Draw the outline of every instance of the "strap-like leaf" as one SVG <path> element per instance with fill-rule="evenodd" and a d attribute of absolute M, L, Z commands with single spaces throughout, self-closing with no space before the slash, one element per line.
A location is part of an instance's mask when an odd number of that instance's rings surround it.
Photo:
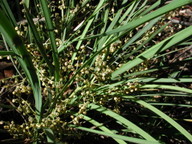
<path fill-rule="evenodd" d="M 33 65 L 32 60 L 28 52 L 21 39 L 17 34 L 15 30 L 12 25 L 8 19 L 4 14 L 4 12 L 0 10 L 0 32 L 2 33 L 5 38 L 5 39 L 10 47 L 16 55 L 20 55 L 17 58 L 27 77 L 29 82 L 30 83 L 32 88 L 35 101 L 35 105 L 37 112 L 37 117 L 38 121 L 40 120 L 40 116 L 42 103 L 41 89 L 40 82 L 35 69 Z"/>
<path fill-rule="evenodd" d="M 15 53 L 16 52 L 10 51 L 0 51 L 0 56 L 6 56 L 10 55 L 13 56 L 20 56 Z"/>

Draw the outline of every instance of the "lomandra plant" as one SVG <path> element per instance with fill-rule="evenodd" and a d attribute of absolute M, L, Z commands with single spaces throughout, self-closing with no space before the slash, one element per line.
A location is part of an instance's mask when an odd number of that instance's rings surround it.
<path fill-rule="evenodd" d="M 11 78 L 13 85 L 1 81 L 1 85 L 7 89 L 12 86 L 13 90 L 9 97 L 9 103 L 11 107 L 7 104 L 0 105 L 3 108 L 7 107 L 20 114 L 19 123 L 16 117 L 10 121 L 1 121 L 1 123 L 14 139 L 30 143 L 91 143 L 89 139 L 99 143 L 144 143 L 148 144 L 163 143 L 180 143 L 184 142 L 188 143 L 192 142 L 191 129 L 183 125 L 187 118 L 190 122 L 190 114 L 182 118 L 179 117 L 181 112 L 187 113 L 191 107 L 191 103 L 187 98 L 191 96 L 192 91 L 187 83 L 191 82 L 191 75 L 182 73 L 183 67 L 189 64 L 191 57 L 186 57 L 169 64 L 170 58 L 178 51 L 182 49 L 188 49 L 191 44 L 192 26 L 184 27 L 176 32 L 171 32 L 171 26 L 167 20 L 170 16 L 174 15 L 174 10 L 191 3 L 191 0 L 175 0 L 167 2 L 160 0 L 153 3 L 147 0 L 126 0 L 120 1 L 102 0 L 98 1 L 88 0 L 77 1 L 71 0 L 64 1 L 64 0 L 55 1 L 39 0 L 32 1 L 24 0 L 19 3 L 15 2 L 22 10 L 19 17 L 14 16 L 6 0 L 0 1 L 0 31 L 5 45 L 8 51 L 0 51 L 0 55 L 5 56 L 11 56 L 18 72 L 15 77 Z M 174 114 L 166 108 L 168 107 L 177 108 L 182 107 L 178 114 Z M 165 33 L 170 31 L 169 35 Z"/>

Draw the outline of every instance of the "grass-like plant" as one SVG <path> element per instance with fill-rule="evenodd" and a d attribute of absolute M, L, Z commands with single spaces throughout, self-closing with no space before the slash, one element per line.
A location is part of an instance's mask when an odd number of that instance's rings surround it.
<path fill-rule="evenodd" d="M 16 139 L 26 140 L 30 143 L 79 143 L 84 140 L 81 139 L 91 136 L 95 141 L 99 140 L 105 143 L 117 143 L 124 144 L 128 142 L 135 143 L 143 143 L 150 144 L 172 142 L 192 142 L 191 129 L 184 126 L 182 124 L 188 115 L 180 120 L 165 108 L 170 107 L 181 107 L 187 109 L 182 111 L 188 111 L 191 107 L 188 97 L 191 97 L 192 91 L 187 83 L 190 83 L 192 79 L 190 74 L 182 73 L 183 67 L 189 64 L 191 57 L 186 57 L 179 61 L 170 62 L 170 57 L 182 49 L 187 49 L 191 44 L 192 26 L 181 28 L 176 32 L 168 33 L 171 26 L 166 20 L 169 16 L 174 15 L 174 10 L 191 3 L 191 0 L 174 0 L 165 5 L 165 1 L 159 0 L 153 3 L 147 0 L 134 0 L 130 1 L 126 0 L 121 1 L 103 0 L 98 1 L 88 0 L 77 1 L 73 0 L 61 0 L 57 1 L 37 0 L 32 1 L 24 0 L 19 4 L 16 2 L 13 3 L 22 9 L 18 16 L 13 14 L 7 0 L 0 1 L 0 31 L 2 35 L 2 39 L 7 47 L 8 51 L 0 51 L 1 56 L 11 56 L 16 63 L 16 68 L 19 74 L 12 78 L 12 85 L 1 82 L 2 87 L 10 88 L 14 88 L 10 96 L 12 100 L 7 104 L 0 105 L 2 108 L 9 107 L 21 115 L 22 120 L 18 123 L 14 121 L 1 121 L 5 129 Z M 92 134 L 97 134 L 102 136 L 94 138 Z M 160 38 L 160 34 L 165 35 Z"/>

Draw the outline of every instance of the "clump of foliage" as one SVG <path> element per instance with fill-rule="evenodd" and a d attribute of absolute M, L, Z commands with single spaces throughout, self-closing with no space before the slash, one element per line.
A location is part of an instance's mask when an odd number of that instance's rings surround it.
<path fill-rule="evenodd" d="M 191 129 L 185 127 L 181 124 L 190 114 L 178 121 L 179 117 L 166 110 L 168 106 L 185 108 L 187 113 L 191 107 L 187 97 L 191 96 L 192 91 L 186 83 L 191 82 L 191 75 L 187 73 L 188 69 L 183 73 L 182 67 L 188 65 L 191 59 L 190 57 L 186 57 L 182 60 L 169 63 L 170 56 L 184 48 L 188 48 L 191 44 L 191 35 L 192 27 L 183 27 L 174 32 L 168 21 L 169 17 L 175 14 L 171 11 L 191 3 L 191 0 L 175 0 L 166 5 L 162 0 L 154 2 L 135 0 L 112 1 L 102 0 L 98 1 L 88 0 L 77 1 L 71 0 L 48 1 L 44 0 L 29 1 L 25 0 L 19 3 L 14 2 L 22 9 L 18 16 L 14 16 L 6 0 L 0 2 L 1 6 L 0 13 L 0 31 L 7 51 L 0 51 L 0 55 L 5 56 L 11 56 L 15 66 L 17 73 L 14 77 L 2 80 L 0 84 L 6 89 L 11 89 L 7 100 L 1 107 L 4 109 L 8 108 L 19 114 L 19 121 L 15 117 L 11 120 L 4 120 L 0 123 L 15 139 L 27 141 L 29 143 L 35 142 L 40 143 L 73 143 L 98 133 L 102 137 L 95 137 L 94 140 L 115 142 L 123 144 L 127 142 L 137 143 L 192 142 Z M 168 31 L 172 31 L 169 35 L 160 36 Z M 168 130 L 163 130 L 163 128 L 168 128 Z M 185 87 L 181 86 L 185 83 Z"/>

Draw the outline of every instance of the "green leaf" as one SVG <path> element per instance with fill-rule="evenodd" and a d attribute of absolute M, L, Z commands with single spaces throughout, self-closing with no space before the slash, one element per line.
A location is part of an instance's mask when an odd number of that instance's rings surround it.
<path fill-rule="evenodd" d="M 55 138 L 54 134 L 52 130 L 48 128 L 45 128 L 44 130 L 47 138 L 47 142 L 50 144 L 50 143 L 55 144 Z"/>
<path fill-rule="evenodd" d="M 1 0 L 0 3 L 1 6 L 6 15 L 9 19 L 10 20 L 12 25 L 15 26 L 17 25 L 15 18 L 11 10 L 7 1 L 8 0 Z"/>
<path fill-rule="evenodd" d="M 0 56 L 5 56 L 9 55 L 14 56 L 20 56 L 15 53 L 16 52 L 10 51 L 0 51 Z"/>
<path fill-rule="evenodd" d="M 148 104 L 155 105 L 167 106 L 180 107 L 192 108 L 192 105 L 181 104 L 171 103 L 151 103 L 151 102 Z"/>
<path fill-rule="evenodd" d="M 35 25 L 33 21 L 32 16 L 29 12 L 28 6 L 28 2 L 26 5 L 24 2 L 25 14 L 26 18 L 30 27 L 30 29 L 33 35 L 35 42 L 36 43 L 38 47 L 40 52 L 48 66 L 51 73 L 54 71 L 54 67 L 46 54 L 46 51 L 43 45 L 42 40 L 40 37 L 40 36 Z"/>
<path fill-rule="evenodd" d="M 127 128 L 131 129 L 135 132 L 139 134 L 141 136 L 147 140 L 157 142 L 155 139 L 146 132 L 130 121 L 126 119 L 118 114 L 104 107 L 96 105 L 92 103 L 87 106 L 91 108 L 89 109 L 93 109 L 98 111 L 111 117 L 114 119 L 115 119 L 120 123 L 121 123 L 127 127 Z"/>
<path fill-rule="evenodd" d="M 137 81 L 135 82 L 146 83 L 190 83 L 192 82 L 192 78 L 160 78 L 146 77 L 137 77 L 139 78 L 130 79 L 125 82 L 133 82 Z M 155 87 L 154 85 L 153 87 Z"/>
<path fill-rule="evenodd" d="M 83 117 L 83 119 L 94 125 L 96 127 L 100 129 L 104 132 L 114 134 L 114 132 L 113 132 L 102 124 L 95 120 L 85 115 L 81 114 L 80 115 L 76 114 L 75 113 L 76 116 Z M 114 140 L 120 144 L 125 144 L 127 143 L 123 141 L 123 140 L 111 137 L 114 139 Z"/>
<path fill-rule="evenodd" d="M 181 42 L 192 35 L 191 30 L 192 32 L 192 26 L 189 27 L 181 31 L 166 39 L 150 48 L 142 53 L 134 59 L 126 63 L 118 69 L 112 73 L 111 78 L 113 79 L 123 73 L 127 71 L 136 66 L 144 61 L 149 59 L 153 57 L 155 55 Z"/>
<path fill-rule="evenodd" d="M 134 35 L 127 43 L 122 46 L 122 48 L 119 48 L 115 54 L 114 52 L 114 56 L 119 51 L 121 50 L 124 51 L 137 40 L 142 36 L 150 29 L 161 19 L 159 18 L 161 17 L 157 18 L 151 21 L 145 26 Z M 134 50 L 129 54 L 127 54 L 129 55 L 125 57 L 128 57 L 133 54 L 133 53 L 138 51 L 138 49 L 135 50 Z M 119 54 L 119 58 L 120 57 L 124 54 Z M 116 60 L 117 62 L 117 59 Z"/>
<path fill-rule="evenodd" d="M 182 134 L 191 142 L 192 142 L 192 136 L 188 131 L 175 121 L 163 112 L 158 109 L 155 107 L 149 104 L 142 100 L 137 100 L 136 102 L 142 105 L 155 113 L 165 120 L 169 123 L 174 127 Z"/>
<path fill-rule="evenodd" d="M 156 89 L 167 89 L 179 91 L 181 92 L 192 93 L 192 90 L 187 88 L 183 88 L 178 86 L 164 85 L 153 84 L 149 85 L 151 84 L 147 84 L 140 87 L 141 88 L 147 88 L 151 89 L 149 88 Z"/>
<path fill-rule="evenodd" d="M 97 130 L 92 129 L 78 126 L 71 125 L 71 127 L 72 127 L 82 130 L 87 131 L 93 133 L 95 133 L 101 135 L 108 136 L 114 138 L 119 139 L 130 142 L 134 143 L 143 144 L 161 144 L 158 142 L 145 140 L 137 138 L 133 138 L 131 137 L 125 136 L 114 134 L 109 133 L 105 132 L 104 132 Z"/>
<path fill-rule="evenodd" d="M 175 0 L 170 3 L 150 13 L 144 16 L 130 22 L 125 25 L 118 28 L 117 28 L 105 33 L 104 35 L 109 35 L 120 32 L 125 31 L 129 31 L 138 26 L 146 22 L 151 20 L 164 14 L 168 12 L 184 5 L 190 4 L 191 2 L 191 0 Z"/>
<path fill-rule="evenodd" d="M 35 105 L 37 113 L 37 115 L 36 116 L 38 121 L 40 121 L 41 113 L 42 101 L 41 90 L 40 81 L 32 62 L 30 55 L 28 52 L 21 39 L 17 34 L 14 28 L 8 19 L 4 14 L 4 12 L 0 10 L 0 31 L 3 35 L 4 36 L 6 41 L 15 54 L 19 56 L 20 57 L 16 57 L 20 64 L 28 79 L 29 83 L 30 83 L 32 88 L 35 101 Z"/>
<path fill-rule="evenodd" d="M 43 11 L 43 15 L 44 15 L 47 28 L 49 37 L 51 42 L 52 52 L 53 59 L 55 68 L 55 81 L 58 82 L 60 77 L 60 72 L 59 74 L 60 68 L 60 66 L 58 57 L 58 53 L 56 44 L 56 40 L 54 32 L 54 27 L 52 22 L 51 17 L 50 9 L 48 8 L 48 4 L 47 0 L 39 0 Z"/>

